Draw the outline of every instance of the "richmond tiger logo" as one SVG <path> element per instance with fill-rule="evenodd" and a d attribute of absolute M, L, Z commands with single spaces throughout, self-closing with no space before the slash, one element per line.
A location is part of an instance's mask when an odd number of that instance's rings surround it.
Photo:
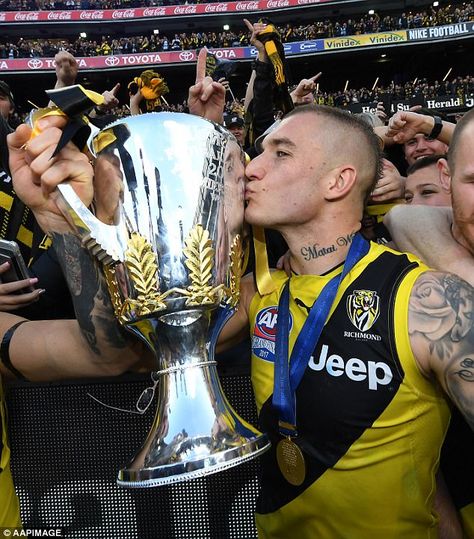
<path fill-rule="evenodd" d="M 354 290 L 352 294 L 347 297 L 347 311 L 349 318 L 355 327 L 364 332 L 371 328 L 379 316 L 379 307 L 380 299 L 375 291 L 365 290 Z"/>

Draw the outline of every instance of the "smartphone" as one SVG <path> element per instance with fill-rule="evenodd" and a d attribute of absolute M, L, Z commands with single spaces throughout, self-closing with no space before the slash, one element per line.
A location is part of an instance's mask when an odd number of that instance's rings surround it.
<path fill-rule="evenodd" d="M 0 242 L 0 265 L 6 262 L 10 262 L 10 266 L 8 270 L 0 274 L 0 283 L 9 283 L 30 278 L 26 265 L 20 251 L 18 244 L 14 241 L 2 240 Z M 18 294 L 29 292 L 32 292 L 35 288 L 31 285 L 30 285 L 16 292 Z"/>

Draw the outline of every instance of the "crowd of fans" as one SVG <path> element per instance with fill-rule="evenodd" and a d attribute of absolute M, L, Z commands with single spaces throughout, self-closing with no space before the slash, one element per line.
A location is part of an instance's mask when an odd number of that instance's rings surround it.
<path fill-rule="evenodd" d="M 315 96 L 319 104 L 323 104 L 340 106 L 345 104 L 356 103 L 368 103 L 376 101 L 388 94 L 393 101 L 406 100 L 420 97 L 426 99 L 433 99 L 441 97 L 459 97 L 463 103 L 468 98 L 474 96 L 474 76 L 468 75 L 463 77 L 459 76 L 452 80 L 438 81 L 429 81 L 425 78 L 417 79 L 401 84 L 396 84 L 392 82 L 387 86 L 378 86 L 373 89 L 366 88 L 352 89 L 348 89 L 345 91 L 327 92 L 321 93 Z"/>
<path fill-rule="evenodd" d="M 217 0 L 0 0 L 0 11 L 37 10 L 112 9 L 121 9 L 172 5 L 187 4 L 194 4 L 215 2 Z M 441 22 L 437 23 L 438 18 L 450 17 L 452 11 L 458 9 L 455 1 L 454 6 L 450 5 L 441 8 L 436 11 L 430 10 L 414 13 L 407 13 L 402 15 L 399 20 L 394 20 L 390 15 L 379 21 L 376 16 L 372 21 L 369 17 L 362 17 L 359 22 L 353 21 L 355 25 L 360 26 L 360 33 L 364 33 L 364 26 L 377 27 L 399 25 L 398 28 L 406 28 L 422 26 L 428 22 L 436 24 L 445 24 Z M 461 3 L 459 9 L 463 8 Z"/>
<path fill-rule="evenodd" d="M 315 91 L 313 94 L 315 102 L 322 105 L 345 107 L 351 104 L 362 103 L 376 103 L 388 95 L 392 101 L 408 101 L 415 98 L 420 98 L 425 100 L 443 97 L 459 97 L 463 104 L 467 99 L 474 97 L 474 75 L 458 76 L 450 81 L 429 81 L 425 78 L 417 80 L 409 81 L 404 84 L 391 83 L 386 86 L 378 86 L 373 89 L 365 88 L 330 91 Z M 167 109 L 182 113 L 186 103 L 173 104 L 171 95 Z M 243 99 L 232 101 L 228 101 L 227 106 L 228 111 L 243 108 Z"/>
<path fill-rule="evenodd" d="M 248 33 L 243 29 L 214 32 L 181 32 L 173 35 L 159 34 L 143 35 L 131 37 L 118 37 L 104 36 L 95 40 L 80 38 L 75 41 L 60 39 L 42 39 L 32 40 L 21 38 L 16 42 L 1 41 L 0 46 L 0 58 L 33 57 L 53 57 L 59 50 L 66 50 L 75 56 L 95 56 L 125 54 L 143 52 L 196 49 L 204 46 L 222 48 L 249 45 Z M 474 20 L 474 6 L 471 2 L 460 7 L 449 6 L 437 10 L 432 7 L 427 11 L 416 13 L 403 13 L 399 16 L 366 15 L 359 19 L 316 21 L 306 25 L 287 24 L 279 29 L 283 42 L 301 41 L 321 38 L 334 37 L 400 29 L 439 25 Z"/>
<path fill-rule="evenodd" d="M 474 98 L 474 75 L 457 76 L 452 80 L 440 81 L 430 81 L 425 78 L 409 81 L 403 84 L 396 84 L 392 82 L 386 86 L 379 85 L 373 89 L 363 87 L 355 89 L 341 89 L 333 91 L 315 91 L 313 95 L 315 103 L 322 105 L 335 106 L 344 108 L 357 103 L 365 104 L 383 101 L 388 95 L 392 101 L 409 101 L 414 98 L 421 98 L 425 100 L 446 97 L 459 97 L 463 105 L 468 98 Z M 174 99 L 173 94 L 173 88 L 167 96 L 166 103 L 161 104 L 163 110 L 175 112 L 187 112 L 186 100 L 181 101 Z M 243 115 L 244 105 L 244 98 L 237 97 L 228 93 L 228 99 L 226 103 L 226 113 L 236 112 Z M 112 115 L 122 117 L 130 115 L 129 105 L 122 103 L 110 111 Z M 26 114 L 17 111 L 10 120 L 13 125 L 19 125 L 25 118 Z"/>
<path fill-rule="evenodd" d="M 183 32 L 172 35 L 162 33 L 129 37 L 119 37 L 103 36 L 97 39 L 78 38 L 75 42 L 64 39 L 27 39 L 21 38 L 15 41 L 0 39 L 0 58 L 52 57 L 61 50 L 65 50 L 77 57 L 112 55 L 197 49 L 204 46 L 215 48 L 249 46 L 249 34 L 243 26 L 241 29 L 213 32 Z M 306 25 L 287 24 L 279 29 L 283 42 L 289 42 L 393 30 L 446 24 L 474 20 L 474 3 L 457 6 L 451 5 L 437 9 L 432 6 L 426 11 L 414 13 L 408 12 L 398 16 L 378 14 L 366 15 L 358 19 L 315 21 Z"/>

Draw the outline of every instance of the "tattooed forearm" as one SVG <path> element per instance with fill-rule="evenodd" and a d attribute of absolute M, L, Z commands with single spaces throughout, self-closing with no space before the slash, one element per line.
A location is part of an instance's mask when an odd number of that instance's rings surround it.
<path fill-rule="evenodd" d="M 352 232 L 346 235 L 338 237 L 333 244 L 323 247 L 316 243 L 312 245 L 303 246 L 300 251 L 305 260 L 307 261 L 321 257 L 337 251 L 341 247 L 346 247 L 351 244 L 356 232 Z"/>
<path fill-rule="evenodd" d="M 112 306 L 104 277 L 95 260 L 82 246 L 80 240 L 73 234 L 56 234 L 52 234 L 53 246 L 70 290 L 78 323 L 91 349 L 95 354 L 100 355 L 102 347 L 125 348 L 126 340 L 123 332 L 115 319 Z"/>
<path fill-rule="evenodd" d="M 438 376 L 450 396 L 463 413 L 474 429 L 474 289 L 469 284 L 453 274 L 427 272 L 419 277 L 413 289 L 410 301 L 410 333 L 412 345 L 429 356 L 429 365 Z"/>

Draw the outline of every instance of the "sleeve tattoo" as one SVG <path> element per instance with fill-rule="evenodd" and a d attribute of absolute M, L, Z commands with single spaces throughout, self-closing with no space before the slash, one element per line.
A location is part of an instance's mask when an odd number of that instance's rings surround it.
<path fill-rule="evenodd" d="M 421 275 L 416 282 L 410 298 L 410 336 L 413 342 L 430 355 L 429 362 L 441 383 L 453 401 L 465 416 L 470 425 L 474 430 L 474 288 L 456 275 L 438 272 L 428 272 Z"/>
<path fill-rule="evenodd" d="M 83 247 L 79 238 L 72 234 L 58 234 L 53 233 L 52 237 L 54 249 L 69 287 L 74 306 L 76 317 L 82 332 L 90 348 L 96 355 L 100 356 L 103 347 L 122 349 L 127 345 L 125 333 L 116 321 L 112 304 L 109 295 L 105 278 L 96 261 Z"/>

